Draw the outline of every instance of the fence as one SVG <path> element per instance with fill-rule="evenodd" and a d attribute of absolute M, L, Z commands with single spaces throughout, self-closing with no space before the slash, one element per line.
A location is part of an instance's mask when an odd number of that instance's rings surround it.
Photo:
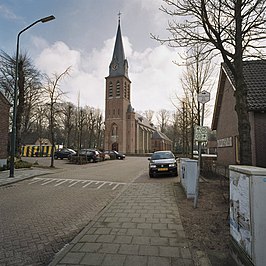
<path fill-rule="evenodd" d="M 43 146 L 37 145 L 24 145 L 26 146 L 22 146 L 22 148 L 21 155 L 24 157 L 50 157 L 52 153 L 52 146 L 42 145 Z M 55 145 L 55 146 L 56 151 L 59 147 L 59 145 Z"/>

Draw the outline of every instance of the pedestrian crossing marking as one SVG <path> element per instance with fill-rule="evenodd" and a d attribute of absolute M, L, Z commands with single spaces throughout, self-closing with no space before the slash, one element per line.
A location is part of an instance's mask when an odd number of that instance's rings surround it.
<path fill-rule="evenodd" d="M 34 177 L 31 182 L 27 183 L 30 185 L 39 183 L 42 187 L 48 184 L 53 184 L 55 188 L 64 184 L 68 186 L 69 187 L 73 187 L 78 184 L 81 184 L 81 188 L 85 188 L 88 187 L 91 189 L 99 190 L 100 189 L 104 187 L 109 187 L 105 185 L 107 185 L 112 186 L 112 190 L 118 189 L 117 188 L 121 185 L 125 185 L 128 183 L 116 182 L 106 181 L 90 180 L 70 179 L 65 179 L 59 178 L 61 179 L 50 178 L 46 178 Z M 94 185 L 90 187 L 89 187 L 90 185 Z"/>

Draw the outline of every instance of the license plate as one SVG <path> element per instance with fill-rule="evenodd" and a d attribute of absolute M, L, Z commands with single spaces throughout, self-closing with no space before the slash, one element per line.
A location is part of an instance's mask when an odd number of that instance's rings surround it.
<path fill-rule="evenodd" d="M 158 171 L 168 171 L 168 168 L 158 168 Z"/>

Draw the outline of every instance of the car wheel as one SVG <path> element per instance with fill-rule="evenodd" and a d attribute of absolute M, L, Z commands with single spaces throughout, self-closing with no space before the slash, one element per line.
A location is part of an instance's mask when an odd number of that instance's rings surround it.
<path fill-rule="evenodd" d="M 59 158 L 62 160 L 63 160 L 63 157 Z"/>
<path fill-rule="evenodd" d="M 94 161 L 93 158 L 90 158 L 89 161 L 91 163 L 95 162 Z"/>
<path fill-rule="evenodd" d="M 58 159 L 58 156 L 56 155 L 54 155 L 54 159 Z"/>
<path fill-rule="evenodd" d="M 152 178 L 155 176 L 151 173 L 149 173 L 149 177 Z"/>

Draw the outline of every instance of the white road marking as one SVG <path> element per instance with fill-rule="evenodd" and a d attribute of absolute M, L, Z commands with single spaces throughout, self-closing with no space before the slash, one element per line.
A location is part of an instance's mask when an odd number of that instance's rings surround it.
<path fill-rule="evenodd" d="M 97 190 L 99 189 L 107 183 L 106 182 L 102 183 L 99 187 L 98 185 Z"/>
<path fill-rule="evenodd" d="M 33 184 L 45 179 L 41 178 L 34 178 L 32 182 L 28 183 L 31 184 Z"/>
<path fill-rule="evenodd" d="M 94 181 L 90 181 L 90 182 L 84 185 L 83 188 L 84 188 L 92 183 Z"/>
<path fill-rule="evenodd" d="M 115 185 L 112 189 L 113 190 L 115 190 L 120 184 L 119 183 Z"/>
<path fill-rule="evenodd" d="M 64 180 L 59 183 L 55 185 L 55 187 L 60 185 L 68 181 L 69 180 Z"/>
<path fill-rule="evenodd" d="M 52 182 L 56 180 L 57 179 L 53 179 L 49 180 L 41 184 L 41 185 L 45 185 Z"/>
<path fill-rule="evenodd" d="M 86 180 L 72 179 L 65 179 L 59 178 L 61 179 L 49 178 L 40 178 L 36 177 L 28 184 L 34 184 L 39 182 L 43 182 L 39 185 L 42 185 L 43 186 L 53 182 L 57 183 L 54 186 L 56 187 L 61 185 L 65 183 L 67 183 L 68 187 L 71 187 L 77 184 L 77 183 L 81 183 L 83 185 L 82 188 L 84 188 L 92 184 L 98 185 L 97 187 L 93 186 L 92 189 L 96 189 L 97 190 L 101 188 L 106 184 L 110 185 L 108 186 L 113 186 L 112 189 L 113 190 L 114 190 L 120 186 L 118 185 L 126 185 L 127 183 L 114 182 L 108 181 Z"/>
<path fill-rule="evenodd" d="M 80 182 L 81 181 L 77 181 L 73 183 L 68 186 L 69 187 L 71 187 Z"/>

